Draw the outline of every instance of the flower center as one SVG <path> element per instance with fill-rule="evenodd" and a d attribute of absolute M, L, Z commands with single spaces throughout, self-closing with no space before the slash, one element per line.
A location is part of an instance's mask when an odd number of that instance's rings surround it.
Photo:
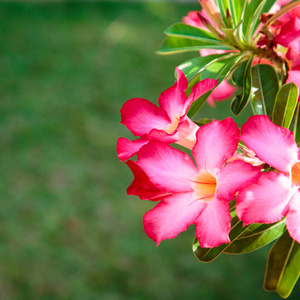
<path fill-rule="evenodd" d="M 294 164 L 291 171 L 292 175 L 292 181 L 294 185 L 299 186 L 300 186 L 300 162 L 296 162 L 298 163 Z"/>
<path fill-rule="evenodd" d="M 165 131 L 170 134 L 174 132 L 173 131 L 177 128 L 180 121 L 180 117 L 174 117 L 171 124 L 168 125 Z"/>
<path fill-rule="evenodd" d="M 215 177 L 210 174 L 206 172 L 200 172 L 200 174 L 195 177 L 195 180 L 193 186 L 192 186 L 194 190 L 194 195 L 200 200 L 207 201 L 211 201 L 214 197 L 214 196 L 216 189 L 217 182 Z"/>

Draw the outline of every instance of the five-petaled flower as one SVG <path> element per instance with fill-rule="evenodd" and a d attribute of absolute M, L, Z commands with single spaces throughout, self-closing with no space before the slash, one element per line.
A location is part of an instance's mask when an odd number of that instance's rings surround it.
<path fill-rule="evenodd" d="M 264 172 L 256 183 L 250 185 L 241 191 L 237 198 L 237 206 L 236 211 L 238 216 L 245 224 L 258 223 L 271 223 L 279 221 L 286 216 L 286 223 L 287 229 L 291 237 L 300 243 L 300 168 L 299 149 L 294 139 L 293 133 L 289 130 L 276 125 L 270 121 L 268 116 L 253 116 L 242 126 L 241 133 L 241 139 L 247 147 L 253 150 L 258 158 L 276 169 L 277 171 Z"/>
<path fill-rule="evenodd" d="M 261 173 L 259 168 L 240 160 L 225 163 L 233 155 L 237 148 L 239 137 L 239 129 L 230 117 L 222 121 L 214 121 L 201 127 L 196 134 L 197 141 L 193 149 L 193 156 L 198 167 L 187 154 L 160 141 L 151 141 L 140 149 L 136 163 L 145 174 L 156 190 L 166 194 L 157 205 L 144 216 L 144 227 L 148 236 L 158 244 L 163 240 L 173 238 L 193 224 L 196 226 L 196 235 L 202 247 L 215 247 L 223 243 L 230 242 L 229 235 L 231 217 L 229 207 L 229 203 L 240 189 L 257 180 Z M 134 183 L 131 187 L 137 186 Z"/>
<path fill-rule="evenodd" d="M 213 88 L 217 85 L 217 81 L 212 79 L 206 79 L 194 85 L 194 86 L 188 98 L 184 91 L 188 89 L 188 82 L 182 71 L 176 67 L 177 76 L 177 80 L 174 85 L 162 93 L 159 98 L 159 107 L 145 99 L 139 98 L 134 98 L 127 101 L 123 106 L 121 110 L 121 123 L 125 125 L 135 136 L 141 137 L 133 141 L 123 138 L 118 138 L 117 149 L 117 153 L 120 160 L 124 161 L 135 155 L 143 145 L 147 144 L 151 140 L 159 140 L 168 143 L 176 143 L 188 148 L 192 149 L 196 141 L 195 134 L 199 127 L 193 121 L 187 117 L 187 112 L 191 104 L 201 96 Z"/>

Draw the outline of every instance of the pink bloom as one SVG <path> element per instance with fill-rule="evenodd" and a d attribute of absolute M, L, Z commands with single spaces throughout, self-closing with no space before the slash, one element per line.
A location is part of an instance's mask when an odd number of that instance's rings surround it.
<path fill-rule="evenodd" d="M 208 98 L 207 101 L 210 106 L 214 107 L 216 106 L 215 102 L 218 102 L 223 101 L 229 98 L 236 92 L 237 88 L 234 87 L 225 80 L 223 80 L 212 92 Z"/>
<path fill-rule="evenodd" d="M 299 91 L 300 91 L 300 70 L 292 70 L 288 71 L 288 77 L 286 83 L 288 83 L 292 82 L 297 85 Z M 299 92 L 298 98 L 298 103 L 300 100 L 300 94 Z"/>
<path fill-rule="evenodd" d="M 117 146 L 117 153 L 120 160 L 124 161 L 135 155 L 143 145 L 147 144 L 151 140 L 159 140 L 168 143 L 176 143 L 188 148 L 192 149 L 196 141 L 195 134 L 199 127 L 187 117 L 187 112 L 192 102 L 204 94 L 217 85 L 217 80 L 206 79 L 194 85 L 189 97 L 186 96 L 185 91 L 188 87 L 188 82 L 182 71 L 176 67 L 177 77 L 177 82 L 161 94 L 158 101 L 160 106 L 158 107 L 147 100 L 140 98 L 134 98 L 127 101 L 123 106 L 121 110 L 121 123 L 125 125 L 135 136 L 141 137 L 135 141 L 130 141 L 124 138 L 119 138 Z"/>
<path fill-rule="evenodd" d="M 229 202 L 233 200 L 239 189 L 257 180 L 260 175 L 260 169 L 242 161 L 226 162 L 234 153 L 238 145 L 239 129 L 230 117 L 222 121 L 214 121 L 201 127 L 196 133 L 197 141 L 193 149 L 193 155 L 197 164 L 197 168 L 193 161 L 187 154 L 159 141 L 151 141 L 139 150 L 137 164 L 157 189 L 169 195 L 162 198 L 158 205 L 144 215 L 144 225 L 147 235 L 155 241 L 158 245 L 162 240 L 174 238 L 181 232 L 187 229 L 189 225 L 196 224 L 196 235 L 202 247 L 215 247 L 223 243 L 230 242 L 229 235 L 231 218 L 229 208 Z"/>
<path fill-rule="evenodd" d="M 248 186 L 240 192 L 237 198 L 237 207 L 236 211 L 239 218 L 243 221 L 245 225 L 252 223 L 272 223 L 280 220 L 286 215 L 286 223 L 290 236 L 298 242 L 300 242 L 300 205 L 299 207 L 300 170 L 299 149 L 294 139 L 293 133 L 289 130 L 276 125 L 270 121 L 267 116 L 253 116 L 242 126 L 241 133 L 241 139 L 247 147 L 253 150 L 258 158 L 265 162 L 280 172 L 274 171 L 263 173 L 257 183 L 252 184 Z"/>

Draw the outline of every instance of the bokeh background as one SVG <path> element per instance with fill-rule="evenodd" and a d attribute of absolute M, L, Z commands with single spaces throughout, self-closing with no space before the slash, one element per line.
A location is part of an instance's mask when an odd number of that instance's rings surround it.
<path fill-rule="evenodd" d="M 199 263 L 192 253 L 191 246 L 194 235 L 194 226 L 173 240 L 165 241 L 157 248 L 144 232 L 142 222 L 143 215 L 154 203 L 126 195 L 126 189 L 133 179 L 128 167 L 118 161 L 115 150 L 117 138 L 121 136 L 131 138 L 130 133 L 120 123 L 119 110 L 125 101 L 134 97 L 143 97 L 156 103 L 160 93 L 174 83 L 174 68 L 181 62 L 194 57 L 196 53 L 172 56 L 159 56 L 155 53 L 164 37 L 163 32 L 169 25 L 180 20 L 188 11 L 200 9 L 197 0 L 187 3 L 169 2 L 128 2 L 123 0 L 110 2 L 66 1 L 0 2 L 0 193 L 1 197 L 0 220 L 0 300 L 35 299 L 113 300 L 134 299 L 205 299 L 227 300 L 280 299 L 277 294 L 264 292 L 262 286 L 267 255 L 269 247 L 244 256 L 222 255 L 210 264 Z M 229 114 L 229 102 L 223 102 L 214 110 L 206 106 L 199 116 L 221 119 Z M 290 299 L 300 299 L 300 284 L 297 285 Z M 247 117 L 247 112 L 237 122 Z"/>

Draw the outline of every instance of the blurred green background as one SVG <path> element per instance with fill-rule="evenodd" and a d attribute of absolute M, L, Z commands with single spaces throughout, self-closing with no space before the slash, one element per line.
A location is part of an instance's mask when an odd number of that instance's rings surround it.
<path fill-rule="evenodd" d="M 129 169 L 117 160 L 115 147 L 119 136 L 132 137 L 120 121 L 119 110 L 125 101 L 134 97 L 143 97 L 156 103 L 160 93 L 174 83 L 174 68 L 181 62 L 195 56 L 195 53 L 173 56 L 159 56 L 155 54 L 164 36 L 162 31 L 191 10 L 200 9 L 196 0 L 194 4 L 181 4 L 173 2 L 77 2 L 71 1 L 18 3 L 0 2 L 0 172 L 1 176 L 0 187 L 1 202 L 0 217 L 0 299 L 88 299 L 114 300 L 129 299 L 237 299 L 281 299 L 274 293 L 263 292 L 262 287 L 268 248 L 243 256 L 223 255 L 210 264 L 198 263 L 191 250 L 194 233 L 193 226 L 175 239 L 162 242 L 158 248 L 143 232 L 142 215 L 153 206 L 152 202 L 126 196 L 126 189 L 133 177 Z M 205 106 L 202 116 L 221 119 L 227 116 L 229 103 L 223 102 L 216 111 Z M 295 289 L 290 299 L 300 299 L 300 283 Z"/>

